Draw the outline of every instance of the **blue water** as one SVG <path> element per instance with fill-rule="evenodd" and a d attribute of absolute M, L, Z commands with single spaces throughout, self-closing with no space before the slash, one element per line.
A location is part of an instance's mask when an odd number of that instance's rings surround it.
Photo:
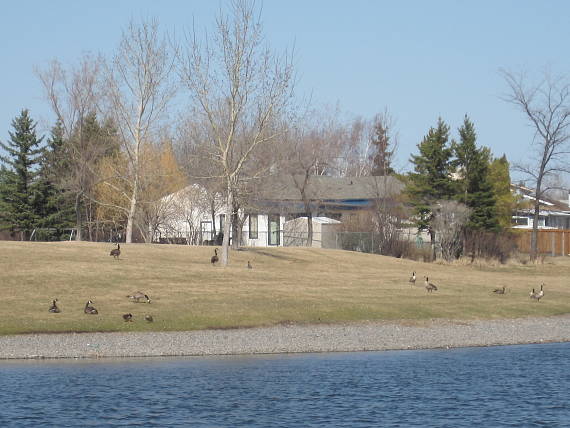
<path fill-rule="evenodd" d="M 504 427 L 570 427 L 570 344 L 554 344 L 442 350 L 201 358 L 47 361 L 0 362 L 0 427 L 134 426 L 157 427 Z"/>

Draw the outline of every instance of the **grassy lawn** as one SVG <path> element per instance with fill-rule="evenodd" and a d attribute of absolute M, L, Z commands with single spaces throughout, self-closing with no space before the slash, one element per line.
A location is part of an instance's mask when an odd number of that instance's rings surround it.
<path fill-rule="evenodd" d="M 558 315 L 570 312 L 570 286 L 566 283 L 570 273 L 570 258 L 547 259 L 542 265 L 513 265 L 490 267 L 432 264 L 352 252 L 298 248 L 260 248 L 231 252 L 231 265 L 226 268 L 209 264 L 214 248 L 164 245 L 123 244 L 119 261 L 108 255 L 113 245 L 87 242 L 36 243 L 0 241 L 0 334 L 48 332 L 187 330 L 271 325 L 284 322 L 307 323 L 377 320 L 399 320 L 416 323 L 435 318 L 462 320 Z M 134 303 L 125 296 L 139 290 L 149 295 L 153 303 Z M 539 289 L 541 281 L 545 283 L 545 296 L 540 303 L 529 299 L 528 294 L 532 287 Z M 423 287 L 424 274 L 440 288 L 429 295 Z M 98 315 L 84 315 L 83 308 L 89 298 L 99 311 Z M 53 298 L 59 298 L 60 314 L 48 313 Z M 408 279 L 412 271 L 416 271 L 418 278 L 415 288 L 410 286 Z M 506 295 L 494 295 L 491 290 L 506 285 Z M 123 322 L 122 313 L 133 313 L 133 322 Z M 149 324 L 143 320 L 145 314 L 151 314 L 155 321 Z M 245 268 L 249 259 L 254 269 Z"/>

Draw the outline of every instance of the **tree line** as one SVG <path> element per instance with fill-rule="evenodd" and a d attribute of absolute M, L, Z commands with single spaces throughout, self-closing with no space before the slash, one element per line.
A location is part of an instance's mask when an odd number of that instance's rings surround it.
<path fill-rule="evenodd" d="M 36 134 L 36 124 L 27 109 L 14 119 L 8 141 L 0 143 L 5 153 L 0 159 L 0 226 L 29 240 L 32 233 L 43 233 L 42 239 L 59 239 L 75 229 L 75 239 L 100 240 L 151 241 L 168 209 L 162 202 L 165 196 L 196 182 L 206 190 L 194 199 L 212 214 L 220 208 L 217 195 L 222 195 L 227 218 L 223 225 L 222 264 L 228 261 L 230 229 L 238 236 L 242 213 L 256 190 L 256 183 L 271 175 L 286 174 L 292 177 L 307 210 L 309 231 L 312 224 L 310 206 L 304 192 L 311 176 L 396 176 L 407 185 L 398 202 L 411 208 L 411 212 L 394 212 L 394 204 L 378 203 L 371 227 L 387 237 L 405 221 L 428 233 L 434 242 L 447 243 L 441 250 L 446 258 L 457 257 L 465 248 L 458 236 L 470 230 L 496 234 L 509 227 L 513 200 L 510 191 L 509 164 L 505 156 L 495 158 L 489 148 L 477 146 L 475 126 L 466 115 L 456 140 L 450 138 L 450 127 L 441 119 L 429 130 L 410 159 L 414 171 L 402 175 L 392 163 L 399 141 L 388 109 L 372 118 L 343 118 L 339 108 L 317 108 L 295 96 L 296 75 L 293 65 L 293 51 L 274 52 L 265 40 L 259 12 L 253 2 L 236 0 L 216 18 L 213 31 L 201 31 L 196 25 L 179 40 L 163 35 L 156 20 L 129 24 L 110 57 L 86 55 L 67 67 L 56 60 L 36 72 L 44 87 L 44 94 L 57 120 L 47 138 Z M 524 107 L 526 93 L 520 81 L 506 73 L 513 95 L 508 101 Z"/>

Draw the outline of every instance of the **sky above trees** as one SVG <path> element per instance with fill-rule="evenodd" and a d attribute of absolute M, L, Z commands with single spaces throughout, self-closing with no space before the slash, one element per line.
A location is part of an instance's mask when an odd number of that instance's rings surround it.
<path fill-rule="evenodd" d="M 521 113 L 500 98 L 509 90 L 499 70 L 528 71 L 530 76 L 539 76 L 546 66 L 557 75 L 570 71 L 570 61 L 563 48 L 569 38 L 570 28 L 566 23 L 570 10 L 570 3 L 560 0 L 545 2 L 507 0 L 499 2 L 487 0 L 476 2 L 442 1 L 430 2 L 419 1 L 395 2 L 369 1 L 292 0 L 285 2 L 269 1 L 263 2 L 262 19 L 267 40 L 275 50 L 294 49 L 298 97 L 310 97 L 315 105 L 338 106 L 347 117 L 362 116 L 367 118 L 388 109 L 394 119 L 399 142 L 395 166 L 399 170 L 410 170 L 409 155 L 417 152 L 416 146 L 440 116 L 451 126 L 451 135 L 455 138 L 466 113 L 477 128 L 478 144 L 489 146 L 496 157 L 505 153 L 510 161 L 521 161 L 534 134 Z M 103 1 L 87 3 L 68 0 L 49 2 L 36 0 L 29 2 L 6 2 L 0 14 L 0 37 L 4 59 L 0 74 L 0 140 L 7 141 L 11 121 L 25 107 L 38 122 L 38 134 L 47 134 L 55 120 L 43 95 L 41 84 L 34 72 L 34 67 L 45 67 L 50 60 L 57 58 L 65 65 L 75 63 L 84 52 L 110 54 L 130 20 L 156 18 L 164 29 L 180 35 L 194 24 L 198 27 L 210 28 L 219 7 L 225 8 L 226 1 Z"/>

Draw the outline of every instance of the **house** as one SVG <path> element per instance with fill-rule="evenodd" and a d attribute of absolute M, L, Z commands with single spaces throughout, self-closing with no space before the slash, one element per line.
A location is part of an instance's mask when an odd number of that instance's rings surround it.
<path fill-rule="evenodd" d="M 241 225 L 241 245 L 250 246 L 277 246 L 292 245 L 297 241 L 284 235 L 289 226 L 285 227 L 286 222 L 306 215 L 308 210 L 315 217 L 321 218 L 316 224 L 334 224 L 329 220 L 322 220 L 325 217 L 342 223 L 343 217 L 356 211 L 369 210 L 380 200 L 390 200 L 401 192 L 403 184 L 393 177 L 343 177 L 311 176 L 302 189 L 303 177 L 288 175 L 266 177 L 250 186 L 246 200 L 238 213 L 238 218 Z M 208 197 L 206 190 L 198 185 L 192 185 L 164 198 L 165 202 L 171 208 L 163 210 L 171 214 L 160 222 L 155 240 L 162 242 L 184 242 L 190 244 L 198 244 L 219 242 L 225 221 L 225 211 L 220 194 Z M 303 223 L 299 220 L 289 225 Z"/>
<path fill-rule="evenodd" d="M 539 200 L 540 204 L 538 226 L 539 229 L 570 229 L 570 197 L 563 201 L 548 196 L 544 196 Z M 511 184 L 511 190 L 522 199 L 523 204 L 515 210 L 512 216 L 512 227 L 518 229 L 532 229 L 534 221 L 534 212 L 535 190 L 520 184 Z"/>

